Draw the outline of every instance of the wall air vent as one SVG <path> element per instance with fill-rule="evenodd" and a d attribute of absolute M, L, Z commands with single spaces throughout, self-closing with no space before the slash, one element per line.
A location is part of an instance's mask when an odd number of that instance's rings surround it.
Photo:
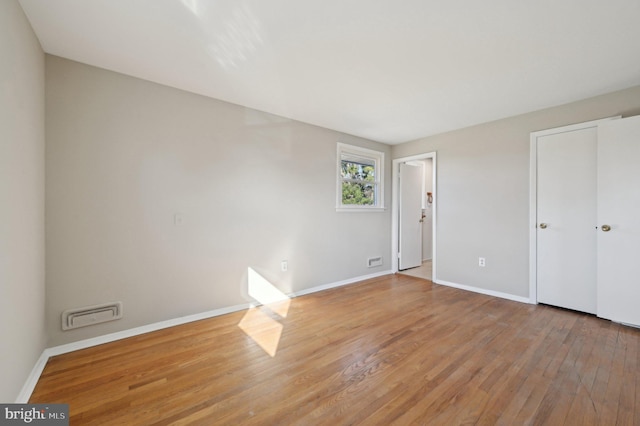
<path fill-rule="evenodd" d="M 111 303 L 89 306 L 81 308 L 65 310 L 62 314 L 62 330 L 68 330 L 82 327 L 119 319 L 123 317 L 122 302 L 113 302 Z"/>
<path fill-rule="evenodd" d="M 367 265 L 369 268 L 378 266 L 382 266 L 383 262 L 381 255 L 376 257 L 372 257 L 367 259 Z"/>

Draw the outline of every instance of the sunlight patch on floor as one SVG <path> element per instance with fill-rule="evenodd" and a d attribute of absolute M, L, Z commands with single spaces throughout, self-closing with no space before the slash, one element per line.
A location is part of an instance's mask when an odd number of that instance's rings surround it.
<path fill-rule="evenodd" d="M 260 307 L 249 309 L 238 325 L 244 332 L 268 354 L 273 358 L 276 354 L 283 328 L 282 324 L 272 318 L 268 315 L 261 311 Z"/>
<path fill-rule="evenodd" d="M 238 325 L 238 326 L 268 354 L 273 358 L 276 354 L 277 350 L 283 330 L 283 326 L 276 318 L 286 318 L 291 302 L 290 298 L 253 269 L 249 266 L 248 271 L 248 292 L 249 296 L 261 305 L 248 310 Z"/>

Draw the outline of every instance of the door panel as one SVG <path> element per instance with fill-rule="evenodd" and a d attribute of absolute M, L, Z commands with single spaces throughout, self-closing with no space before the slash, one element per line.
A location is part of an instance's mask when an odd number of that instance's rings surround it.
<path fill-rule="evenodd" d="M 598 253 L 598 316 L 616 321 L 640 326 L 640 227 L 640 117 L 632 117 L 599 125 L 598 136 L 598 221 L 599 229 L 597 233 Z M 604 233 L 601 227 L 606 224 L 612 227 L 610 231 Z"/>
<path fill-rule="evenodd" d="M 416 267 L 421 265 L 422 257 L 422 223 L 420 222 L 422 213 L 422 189 L 423 171 L 421 167 L 411 165 L 403 163 L 400 166 L 399 217 L 399 249 L 400 253 L 399 266 L 400 270 Z"/>
<path fill-rule="evenodd" d="M 596 177 L 597 127 L 591 127 L 541 136 L 537 140 L 537 293 L 539 302 L 590 313 L 596 313 L 597 290 L 596 285 Z"/>

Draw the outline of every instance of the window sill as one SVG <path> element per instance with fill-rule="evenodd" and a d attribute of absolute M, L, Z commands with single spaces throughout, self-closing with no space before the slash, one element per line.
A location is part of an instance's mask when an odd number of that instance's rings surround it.
<path fill-rule="evenodd" d="M 386 209 L 383 207 L 336 207 L 336 212 L 369 212 L 384 212 Z"/>

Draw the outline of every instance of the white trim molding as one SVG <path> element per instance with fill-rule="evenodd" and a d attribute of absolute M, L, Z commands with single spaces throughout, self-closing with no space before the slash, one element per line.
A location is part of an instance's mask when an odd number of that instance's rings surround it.
<path fill-rule="evenodd" d="M 375 278 L 386 275 L 389 275 L 393 273 L 391 270 L 389 270 L 362 276 L 356 277 L 349 279 L 327 284 L 314 287 L 297 292 L 293 293 L 292 296 L 296 297 L 305 295 L 330 289 L 352 284 L 370 279 Z"/>
<path fill-rule="evenodd" d="M 385 209 L 385 156 L 384 152 L 338 142 L 337 145 L 336 181 L 336 212 L 383 212 Z M 343 157 L 350 157 L 355 161 L 360 159 L 373 161 L 375 171 L 373 184 L 375 185 L 375 205 L 346 205 L 342 203 L 342 188 L 343 180 L 341 173 L 342 161 Z"/>
<path fill-rule="evenodd" d="M 260 305 L 256 303 L 246 303 L 204 312 L 159 322 L 79 341 L 74 342 L 45 349 L 33 368 L 15 402 L 20 403 L 27 403 L 50 357 L 59 355 L 131 337 L 152 332 L 171 327 L 249 309 Z M 393 273 L 389 270 L 335 282 L 314 287 L 290 294 L 290 298 L 322 291 L 355 283 Z"/>
<path fill-rule="evenodd" d="M 234 312 L 248 309 L 254 305 L 249 303 L 227 307 L 209 311 L 154 323 L 121 331 L 92 338 L 78 341 L 63 345 L 57 346 L 47 349 L 49 356 L 55 356 L 123 339 L 188 323 L 219 316 Z"/>
<path fill-rule="evenodd" d="M 500 298 L 522 303 L 530 304 L 531 303 L 529 298 L 496 291 L 460 284 L 440 280 L 434 281 L 436 280 L 432 281 L 437 284 L 472 292 L 486 295 Z"/>
<path fill-rule="evenodd" d="M 24 404 L 28 403 L 30 397 L 33 392 L 50 356 L 52 356 L 48 354 L 48 349 L 45 349 L 39 358 L 34 366 L 21 390 L 16 399 L 14 403 L 20 404 Z"/>
<path fill-rule="evenodd" d="M 432 173 L 432 181 L 434 197 L 433 196 L 432 213 L 432 274 L 433 280 L 437 280 L 437 202 L 438 198 L 437 179 L 437 152 L 432 152 L 394 159 L 392 162 L 392 243 L 391 251 L 392 261 L 392 272 L 395 273 L 399 271 L 399 263 L 398 259 L 399 245 L 399 181 L 400 177 L 399 172 L 400 164 L 405 162 L 428 159 L 432 159 L 433 164 Z"/>

